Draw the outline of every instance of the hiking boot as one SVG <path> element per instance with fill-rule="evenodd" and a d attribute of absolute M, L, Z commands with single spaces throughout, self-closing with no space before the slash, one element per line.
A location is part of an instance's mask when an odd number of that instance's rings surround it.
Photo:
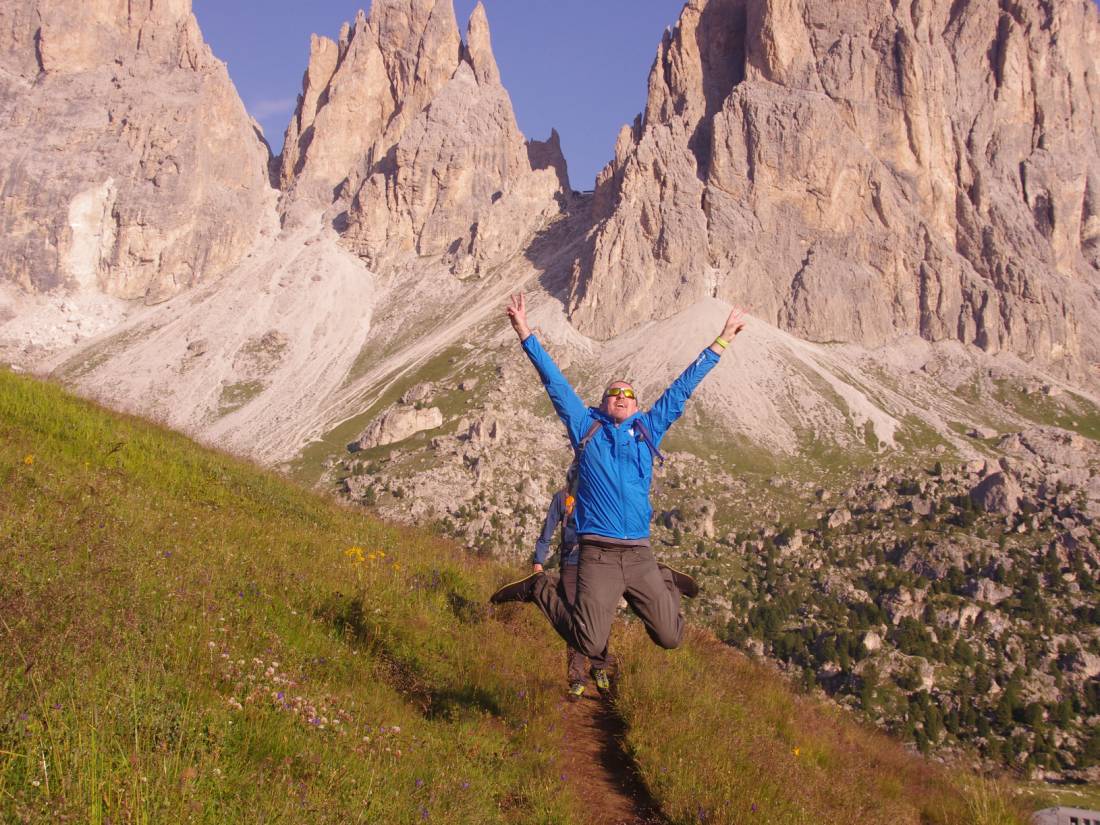
<path fill-rule="evenodd" d="M 601 695 L 606 695 L 610 692 L 611 686 L 608 671 L 604 669 L 593 669 L 592 673 L 597 689 Z"/>
<path fill-rule="evenodd" d="M 572 701 L 577 701 L 582 698 L 586 688 L 585 682 L 578 680 L 572 682 L 569 687 L 566 697 Z"/>
<path fill-rule="evenodd" d="M 694 578 L 689 575 L 662 563 L 658 563 L 658 568 L 662 570 L 668 570 L 671 574 L 673 583 L 683 596 L 689 598 L 693 598 L 699 593 L 699 587 Z"/>
<path fill-rule="evenodd" d="M 535 572 L 519 580 L 506 585 L 497 590 L 490 598 L 490 603 L 499 604 L 516 601 L 521 602 L 528 602 L 532 600 L 537 582 L 546 575 L 542 572 Z"/>

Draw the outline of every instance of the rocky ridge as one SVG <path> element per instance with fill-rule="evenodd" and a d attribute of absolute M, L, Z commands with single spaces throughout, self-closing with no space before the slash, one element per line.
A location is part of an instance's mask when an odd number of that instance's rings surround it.
<path fill-rule="evenodd" d="M 0 185 L 4 190 L 0 279 L 26 295 L 98 295 L 154 303 L 219 276 L 244 256 L 271 206 L 267 147 L 244 109 L 223 63 L 214 58 L 202 38 L 188 0 L 156 0 L 141 7 L 99 0 L 74 4 L 33 0 L 6 3 L 0 58 Z"/>
<path fill-rule="evenodd" d="M 911 4 L 838 6 L 824 0 L 691 0 L 661 42 L 650 77 L 646 111 L 619 135 L 614 159 L 599 176 L 595 196 L 596 222 L 572 278 L 571 317 L 580 330 L 599 338 L 614 336 L 645 319 L 668 315 L 708 295 L 749 304 L 760 317 L 806 339 L 878 345 L 910 332 L 932 340 L 956 339 L 991 352 L 1006 350 L 1081 374 L 1100 361 L 1095 335 L 1100 275 L 1100 16 L 1093 2 L 962 3 L 933 0 Z"/>

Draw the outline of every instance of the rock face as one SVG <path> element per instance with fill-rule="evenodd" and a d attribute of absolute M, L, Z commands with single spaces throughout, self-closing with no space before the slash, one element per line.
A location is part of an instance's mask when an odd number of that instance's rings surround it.
<path fill-rule="evenodd" d="M 14 0 L 0 11 L 0 181 L 4 196 L 0 219 L 0 277 L 33 294 L 57 289 L 94 290 L 121 298 L 158 302 L 191 285 L 215 277 L 236 262 L 253 241 L 269 201 L 268 150 L 243 107 L 225 69 L 205 45 L 188 0 L 152 0 L 141 5 L 99 0 L 71 4 L 52 0 Z"/>
<path fill-rule="evenodd" d="M 1008 350 L 1046 363 L 1100 361 L 1100 342 L 1086 332 L 1098 319 L 1095 289 L 1100 279 L 1100 20 L 1091 0 L 996 2 L 921 0 L 914 4 L 839 4 L 821 0 L 689 0 L 675 29 L 665 32 L 651 73 L 646 111 L 619 135 L 614 159 L 597 178 L 594 228 L 574 269 L 571 317 L 585 332 L 605 339 L 652 317 L 665 317 L 709 295 L 753 306 L 753 313 L 804 338 L 876 345 L 904 333 L 972 343 L 988 351 Z"/>
<path fill-rule="evenodd" d="M 454 273 L 477 273 L 486 263 L 519 252 L 541 222 L 558 212 L 569 190 L 565 164 L 555 132 L 546 143 L 524 142 L 492 53 L 485 11 L 479 3 L 470 18 L 466 45 L 461 40 L 450 0 L 375 0 L 368 17 L 361 13 L 353 26 L 345 26 L 338 44 L 315 36 L 298 108 L 287 134 L 280 178 L 292 196 L 346 209 L 343 230 L 346 243 L 376 269 L 413 255 L 442 258 Z"/>
<path fill-rule="evenodd" d="M 356 442 L 349 446 L 354 450 L 364 450 L 397 442 L 406 439 L 419 432 L 440 427 L 443 423 L 442 413 L 438 407 L 424 408 L 392 407 L 373 421 Z"/>

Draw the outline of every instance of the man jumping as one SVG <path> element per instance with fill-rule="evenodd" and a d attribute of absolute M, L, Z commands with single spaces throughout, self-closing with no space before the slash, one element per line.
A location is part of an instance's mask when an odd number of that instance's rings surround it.
<path fill-rule="evenodd" d="M 491 602 L 534 601 L 564 639 L 588 657 L 598 656 L 606 649 L 618 601 L 622 596 L 643 622 L 652 641 L 668 650 L 680 645 L 684 628 L 679 594 L 694 596 L 698 590 L 693 579 L 656 562 L 649 540 L 651 513 L 649 494 L 654 456 L 660 458 L 658 446 L 669 427 L 682 415 L 686 401 L 744 326 L 742 311 L 734 307 L 715 341 L 677 378 L 648 411 L 640 411 L 636 393 L 628 381 L 614 380 L 607 386 L 599 408 L 587 408 L 532 332 L 527 323 L 525 297 L 521 294 L 512 296 L 506 312 L 523 348 L 534 365 L 579 459 L 575 514 L 580 553 L 576 599 L 571 611 L 541 570 L 502 588 L 492 595 Z"/>

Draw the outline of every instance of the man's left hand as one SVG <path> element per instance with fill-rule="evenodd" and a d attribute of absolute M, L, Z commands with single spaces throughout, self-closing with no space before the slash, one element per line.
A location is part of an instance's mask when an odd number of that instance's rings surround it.
<path fill-rule="evenodd" d="M 745 328 L 745 320 L 742 308 L 736 305 L 732 310 L 725 323 L 721 337 L 732 344 L 733 339 Z"/>

